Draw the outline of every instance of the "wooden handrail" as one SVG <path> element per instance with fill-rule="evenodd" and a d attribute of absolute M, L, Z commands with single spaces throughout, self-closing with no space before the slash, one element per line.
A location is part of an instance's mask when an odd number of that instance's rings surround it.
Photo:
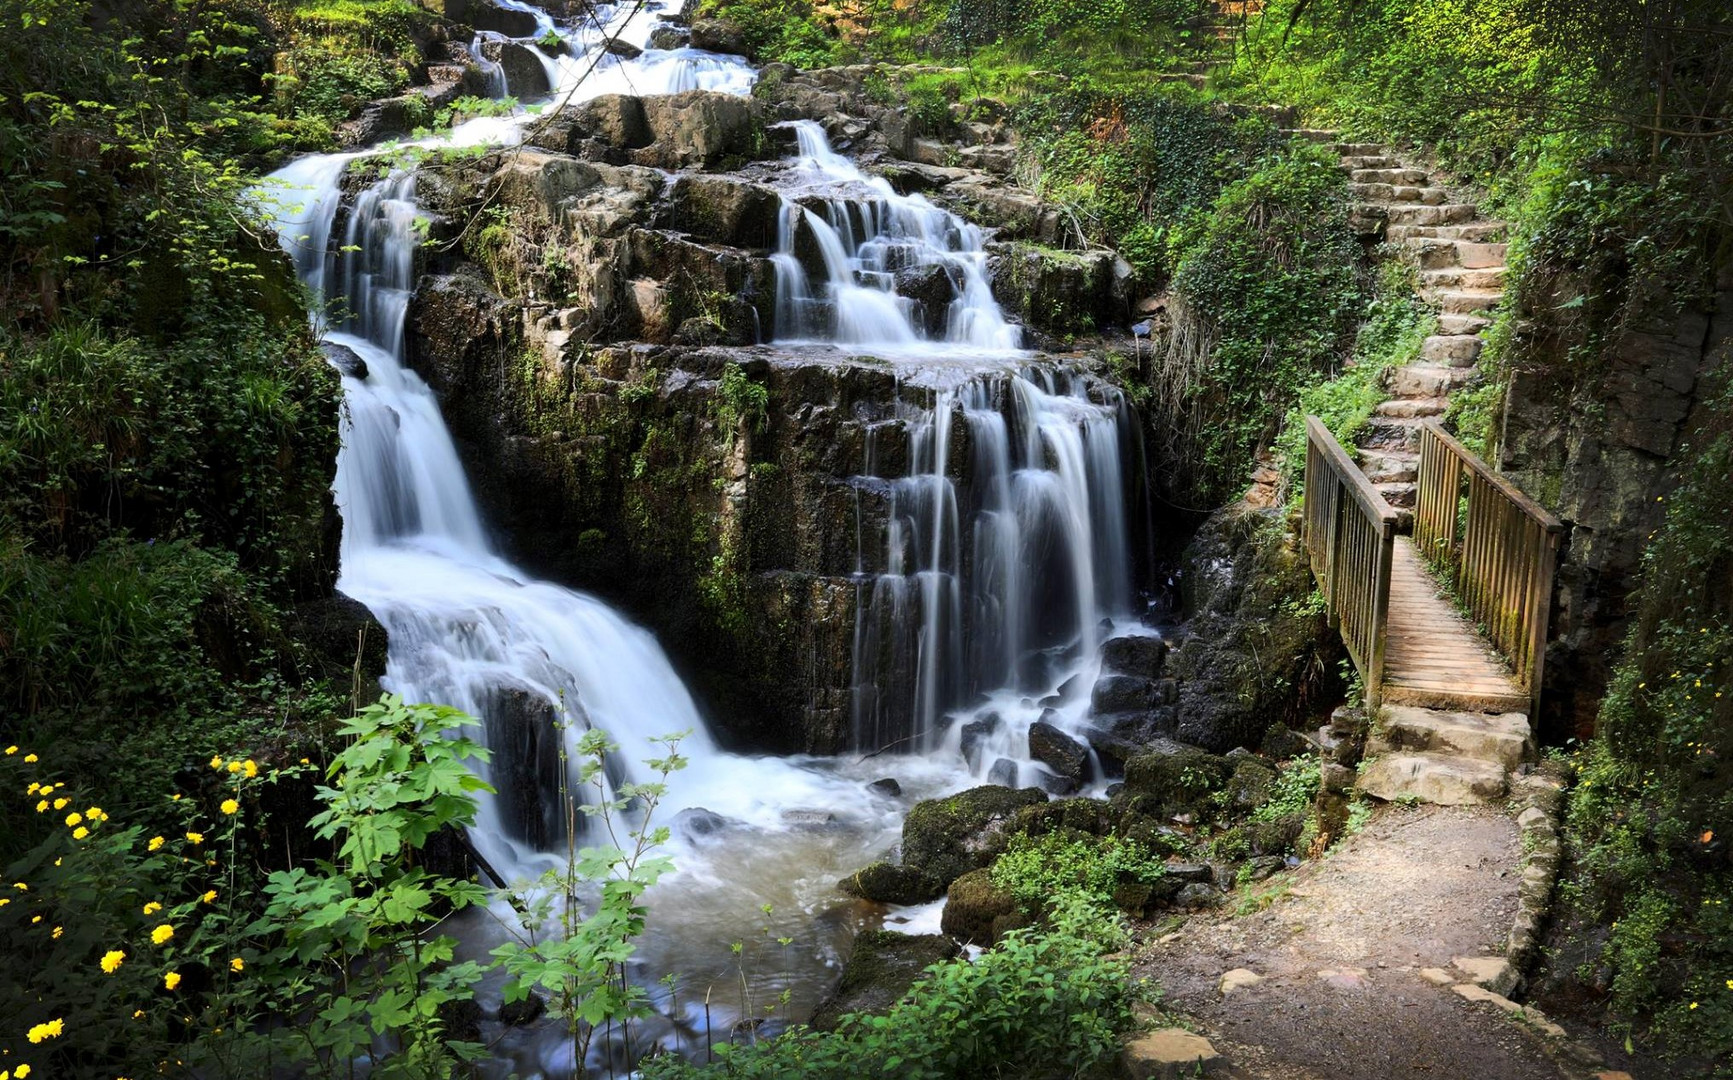
<path fill-rule="evenodd" d="M 1314 416 L 1306 416 L 1307 456 L 1304 480 L 1303 535 L 1311 568 L 1325 599 L 1331 625 L 1338 626 L 1364 684 L 1367 709 L 1375 713 L 1381 701 L 1390 586 L 1397 513 L 1373 487 L 1323 423 Z"/>
<path fill-rule="evenodd" d="M 1447 577 L 1461 602 L 1510 665 L 1518 685 L 1530 695 L 1531 716 L 1538 717 L 1557 557 L 1563 531 L 1563 524 L 1442 429 L 1435 419 L 1421 425 L 1413 540 L 1421 554 Z"/>

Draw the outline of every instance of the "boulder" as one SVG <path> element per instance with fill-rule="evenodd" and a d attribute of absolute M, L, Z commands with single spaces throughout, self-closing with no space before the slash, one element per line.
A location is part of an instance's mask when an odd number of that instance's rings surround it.
<path fill-rule="evenodd" d="M 519 42 L 506 40 L 491 39 L 482 42 L 481 51 L 484 57 L 499 64 L 505 76 L 509 93 L 521 100 L 546 95 L 551 88 L 545 68 L 537 51 Z"/>
<path fill-rule="evenodd" d="M 559 718 L 555 705 L 539 692 L 525 685 L 506 683 L 490 687 L 484 712 L 487 744 L 494 754 L 488 766 L 499 818 L 508 837 L 539 849 L 546 849 L 563 834 L 561 787 L 563 743 L 556 722 Z"/>
<path fill-rule="evenodd" d="M 1140 754 L 1126 762 L 1125 793 L 1153 798 L 1168 814 L 1195 809 L 1226 782 L 1229 775 L 1228 764 L 1225 759 L 1195 748 L 1179 747 L 1172 752 L 1156 752 Z"/>
<path fill-rule="evenodd" d="M 900 783 L 894 778 L 887 777 L 871 782 L 868 786 L 870 791 L 889 797 L 898 797 L 903 793 Z"/>
<path fill-rule="evenodd" d="M 925 800 L 913 806 L 904 822 L 902 837 L 903 866 L 927 876 L 942 890 L 962 874 L 990 863 L 1003 847 L 1008 824 L 1019 808 L 1048 800 L 1044 792 L 1030 788 L 1018 789 L 983 785 L 942 799 Z"/>
<path fill-rule="evenodd" d="M 670 25 L 663 25 L 655 28 L 648 37 L 648 44 L 651 49 L 669 51 L 687 47 L 691 36 L 689 28 Z"/>
<path fill-rule="evenodd" d="M 894 904 L 913 904 L 926 902 L 943 894 L 945 883 L 937 883 L 917 870 L 879 861 L 838 882 L 838 888 L 847 895 L 876 902 Z"/>
<path fill-rule="evenodd" d="M 1235 810 L 1249 811 L 1269 801 L 1278 770 L 1258 758 L 1246 754 L 1237 759 L 1233 773 L 1227 784 L 1227 800 Z"/>
<path fill-rule="evenodd" d="M 1108 639 L 1101 644 L 1099 653 L 1102 673 L 1129 675 L 1152 679 L 1161 676 L 1169 646 L 1162 638 L 1149 635 L 1135 635 Z"/>
<path fill-rule="evenodd" d="M 616 38 L 609 38 L 604 44 L 604 50 L 608 53 L 628 60 L 639 58 L 644 50 L 635 45 Z"/>
<path fill-rule="evenodd" d="M 946 935 L 908 935 L 881 930 L 862 932 L 856 939 L 838 984 L 818 1006 L 809 1022 L 814 1029 L 822 1031 L 834 1030 L 843 1016 L 852 1013 L 879 1013 L 887 1009 L 904 995 L 929 966 L 955 958 L 961 952 L 956 943 Z"/>
<path fill-rule="evenodd" d="M 1180 1028 L 1164 1028 L 1138 1037 L 1127 1044 L 1121 1054 L 1121 1073 L 1128 1080 L 1188 1080 L 1195 1077 L 1220 1074 L 1227 1066 L 1227 1062 L 1206 1038 Z"/>
<path fill-rule="evenodd" d="M 768 249 L 776 244 L 783 200 L 770 189 L 729 177 L 684 174 L 676 178 L 668 193 L 665 214 L 666 227 L 686 232 L 697 238 L 743 248 Z"/>
<path fill-rule="evenodd" d="M 499 1011 L 498 1017 L 501 1023 L 507 1027 L 519 1027 L 527 1025 L 541 1018 L 547 1011 L 546 1002 L 540 994 L 532 990 L 521 1000 L 503 1003 Z"/>
<path fill-rule="evenodd" d="M 700 807 L 692 807 L 683 810 L 672 819 L 670 826 L 672 832 L 688 840 L 700 840 L 714 836 L 738 823 L 706 808 Z"/>
<path fill-rule="evenodd" d="M 929 335 L 938 336 L 943 334 L 947 326 L 950 305 L 955 294 L 955 288 L 944 267 L 937 265 L 903 267 L 896 271 L 894 282 L 895 291 L 900 295 L 914 300 L 918 305 L 917 316 Z"/>
<path fill-rule="evenodd" d="M 690 29 L 690 47 L 712 52 L 745 56 L 751 56 L 744 34 L 738 25 L 726 19 L 707 18 L 694 21 Z"/>
<path fill-rule="evenodd" d="M 1088 778 L 1089 764 L 1089 752 L 1087 747 L 1055 726 L 1044 721 L 1038 721 L 1031 725 L 1028 734 L 1029 757 L 1045 765 L 1058 775 L 1081 782 Z"/>
<path fill-rule="evenodd" d="M 646 117 L 643 99 L 635 96 L 618 94 L 601 95 L 571 109 L 576 123 L 582 129 L 610 146 L 623 149 L 637 149 L 649 146 L 654 137 Z"/>
<path fill-rule="evenodd" d="M 1008 758 L 998 758 L 988 771 L 987 784 L 1008 787 L 1016 787 L 1019 774 L 1018 763 Z"/>
<path fill-rule="evenodd" d="M 730 94 L 696 90 L 641 99 L 652 142 L 631 155 L 635 164 L 667 169 L 715 164 L 726 158 L 753 159 L 765 149 L 762 121 L 756 101 Z"/>
<path fill-rule="evenodd" d="M 1091 691 L 1091 715 L 1098 715 L 1146 711 L 1158 704 L 1158 689 L 1153 679 L 1129 675 L 1109 674 L 1096 679 Z"/>
<path fill-rule="evenodd" d="M 947 900 L 941 916 L 941 927 L 944 932 L 968 944 L 991 945 L 1008 929 L 1023 922 L 1018 901 L 1010 892 L 993 885 L 990 868 L 982 868 L 965 874 L 954 881 L 947 891 Z"/>
<path fill-rule="evenodd" d="M 466 23 L 476 30 L 489 31 L 511 38 L 532 38 L 537 32 L 537 20 L 533 14 L 526 11 L 504 8 L 485 0 L 460 0 L 456 3 L 448 0 L 443 5 L 447 16 Z"/>
<path fill-rule="evenodd" d="M 1084 736 L 1109 770 L 1121 771 L 1126 761 L 1140 753 L 1152 750 L 1176 749 L 1181 745 L 1170 741 L 1177 725 L 1176 709 L 1167 706 L 1136 712 L 1094 717 Z"/>
<path fill-rule="evenodd" d="M 1212 908 L 1219 905 L 1222 899 L 1222 894 L 1213 884 L 1193 883 L 1182 887 L 1173 901 L 1173 906 L 1186 910 L 1198 910 Z"/>
<path fill-rule="evenodd" d="M 1003 722 L 997 713 L 988 713 L 983 716 L 964 724 L 960 729 L 959 748 L 964 760 L 972 772 L 977 769 L 983 757 L 985 741 L 1002 730 Z"/>
<path fill-rule="evenodd" d="M 364 359 L 350 347 L 331 342 L 324 342 L 319 346 L 327 361 L 343 376 L 364 380 L 368 377 L 368 368 Z"/>

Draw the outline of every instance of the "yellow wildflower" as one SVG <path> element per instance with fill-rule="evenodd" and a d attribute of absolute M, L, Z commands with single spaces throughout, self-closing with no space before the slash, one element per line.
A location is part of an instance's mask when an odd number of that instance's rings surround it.
<path fill-rule="evenodd" d="M 5 754 L 9 756 L 16 754 L 19 748 L 15 745 L 10 745 L 5 749 Z"/>
<path fill-rule="evenodd" d="M 84 826 L 80 826 L 73 830 L 72 836 L 76 840 L 81 840 L 85 838 L 89 835 L 89 830 Z"/>
<path fill-rule="evenodd" d="M 142 1018 L 144 1015 L 144 1010 L 138 1009 L 132 1014 L 132 1018 L 136 1020 Z"/>
<path fill-rule="evenodd" d="M 239 803 L 235 800 L 231 798 L 223 801 L 220 805 L 221 812 L 226 815 L 233 815 L 239 810 Z"/>
<path fill-rule="evenodd" d="M 31 1074 L 31 1066 L 27 1063 L 20 1063 L 13 1074 L 19 1080 L 23 1080 Z"/>
<path fill-rule="evenodd" d="M 38 782 L 32 782 L 26 789 L 26 794 L 35 794 L 42 790 L 42 785 Z"/>
<path fill-rule="evenodd" d="M 106 952 L 100 962 L 100 966 L 104 973 L 113 974 L 125 960 L 125 952 L 117 949 Z"/>
<path fill-rule="evenodd" d="M 151 838 L 147 846 L 148 851 L 154 852 L 161 849 L 165 843 L 165 838 L 159 835 Z"/>
<path fill-rule="evenodd" d="M 184 835 L 188 841 L 196 845 L 202 843 L 203 838 L 203 834 L 193 831 L 189 831 Z"/>
<path fill-rule="evenodd" d="M 28 1041 L 34 1044 L 43 1042 L 46 1038 L 59 1037 L 63 1032 L 63 1019 L 57 1019 L 36 1025 L 29 1029 L 27 1035 Z"/>
<path fill-rule="evenodd" d="M 223 766 L 223 760 L 220 755 L 214 755 L 210 762 L 210 767 L 214 769 L 221 769 Z"/>
<path fill-rule="evenodd" d="M 42 919 L 42 915 L 33 916 L 31 921 L 33 925 L 40 923 Z"/>
<path fill-rule="evenodd" d="M 67 798 L 63 797 L 55 800 L 52 807 L 57 811 L 64 809 L 71 800 Z"/>
<path fill-rule="evenodd" d="M 52 938 L 57 940 L 63 935 L 63 927 L 59 926 L 55 926 L 52 930 L 51 935 Z"/>
<path fill-rule="evenodd" d="M 202 899 L 204 903 L 213 903 L 218 894 L 216 890 L 212 889 L 203 894 Z"/>
<path fill-rule="evenodd" d="M 92 806 L 85 810 L 86 817 L 97 820 L 101 820 L 104 816 L 104 813 L 100 807 Z"/>
<path fill-rule="evenodd" d="M 177 988 L 181 980 L 181 975 L 177 972 L 171 971 L 164 975 L 164 982 L 165 988 L 172 991 Z"/>
<path fill-rule="evenodd" d="M 174 934 L 173 926 L 165 923 L 158 926 L 151 931 L 151 939 L 154 944 L 161 945 L 170 940 Z"/>
<path fill-rule="evenodd" d="M 33 753 L 29 753 L 23 759 L 25 763 L 36 763 L 38 760 L 38 756 Z"/>
<path fill-rule="evenodd" d="M 242 971 L 244 967 L 244 963 L 243 959 L 239 957 L 231 958 L 230 965 L 231 971 L 238 972 Z"/>
<path fill-rule="evenodd" d="M 29 885 L 24 882 L 16 882 L 14 888 L 19 891 L 28 891 Z"/>
<path fill-rule="evenodd" d="M 144 914 L 149 915 L 161 910 L 163 905 L 159 902 L 153 901 L 145 904 L 142 909 Z"/>
<path fill-rule="evenodd" d="M 40 801 L 36 805 L 36 810 L 40 813 L 45 812 L 49 809 L 50 803 L 45 799 Z"/>
<path fill-rule="evenodd" d="M 238 761 L 230 761 L 227 766 L 227 771 L 232 774 L 239 773 L 242 769 L 242 762 Z"/>
<path fill-rule="evenodd" d="M 77 826 L 83 819 L 83 815 L 75 811 L 66 816 L 63 823 L 68 827 Z"/>
<path fill-rule="evenodd" d="M 255 762 L 249 758 L 242 762 L 242 768 L 247 778 L 256 778 L 258 772 L 258 768 Z"/>

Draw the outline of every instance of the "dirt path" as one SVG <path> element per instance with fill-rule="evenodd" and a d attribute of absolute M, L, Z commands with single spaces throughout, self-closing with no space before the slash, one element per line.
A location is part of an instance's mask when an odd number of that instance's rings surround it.
<path fill-rule="evenodd" d="M 1449 968 L 1453 958 L 1499 953 L 1514 914 L 1521 853 L 1517 826 L 1497 808 L 1390 807 L 1326 858 L 1298 869 L 1288 892 L 1262 911 L 1235 917 L 1231 901 L 1219 914 L 1199 916 L 1141 953 L 1135 971 L 1164 987 L 1166 1007 L 1192 1020 L 1233 1065 L 1233 1075 L 1249 1080 L 1385 1080 L 1410 1077 L 1450 1080 L 1558 1080 L 1563 1075 L 1524 1025 L 1489 1006 L 1465 1001 L 1448 987 L 1431 985 L 1418 974 L 1422 968 Z M 1219 989 L 1223 974 L 1247 968 L 1263 980 L 1225 995 Z"/>

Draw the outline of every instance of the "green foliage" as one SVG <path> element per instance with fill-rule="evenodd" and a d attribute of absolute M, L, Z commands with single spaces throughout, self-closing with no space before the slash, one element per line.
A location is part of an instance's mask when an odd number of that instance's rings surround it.
<path fill-rule="evenodd" d="M 1076 895 L 1104 912 L 1113 910 L 1115 889 L 1122 884 L 1153 884 L 1165 874 L 1165 864 L 1136 841 L 1115 836 L 1076 838 L 1057 832 L 1035 837 L 1020 833 L 1012 838 L 1005 852 L 994 861 L 990 873 L 994 885 L 1012 894 L 1027 910 L 1042 911 L 1057 894 Z"/>
<path fill-rule="evenodd" d="M 709 1076 L 819 1080 L 878 1078 L 907 1080 L 959 1080 L 976 1077 L 1085 1075 L 1117 1055 L 1119 1034 L 1130 1024 L 1131 989 L 1125 960 L 1116 954 L 1126 941 L 1121 927 L 1085 898 L 1065 892 L 1051 898 L 1054 911 L 1051 929 L 1012 931 L 975 961 L 957 960 L 936 966 L 883 1016 L 849 1015 L 833 1033 L 796 1028 L 776 1039 L 745 1046 L 718 1047 L 716 1064 L 706 1067 L 671 1057 L 647 1061 L 644 1075 L 651 1080 L 681 1080 Z"/>
<path fill-rule="evenodd" d="M 768 419 L 769 387 L 751 380 L 739 363 L 730 362 L 725 367 L 718 384 L 716 403 L 718 425 L 725 431 L 732 431 L 744 420 L 755 431 L 762 429 Z"/>
<path fill-rule="evenodd" d="M 1578 783 L 1566 822 L 1578 869 L 1566 892 L 1580 920 L 1613 927 L 1599 961 L 1610 971 L 1611 1006 L 1632 1031 L 1660 1048 L 1733 1069 L 1733 939 L 1728 904 L 1733 898 L 1733 882 L 1723 853 L 1733 824 L 1733 573 L 1733 526 L 1726 512 L 1726 490 L 1733 477 L 1733 399 L 1723 377 L 1706 426 L 1677 457 L 1681 486 L 1669 496 L 1666 522 L 1645 553 L 1636 616 L 1600 715 L 1597 738 L 1580 755 Z"/>
<path fill-rule="evenodd" d="M 1321 762 L 1316 754 L 1306 754 L 1282 763 L 1268 801 L 1254 810 L 1250 818 L 1253 823 L 1273 822 L 1296 815 L 1310 815 L 1321 783 Z"/>

